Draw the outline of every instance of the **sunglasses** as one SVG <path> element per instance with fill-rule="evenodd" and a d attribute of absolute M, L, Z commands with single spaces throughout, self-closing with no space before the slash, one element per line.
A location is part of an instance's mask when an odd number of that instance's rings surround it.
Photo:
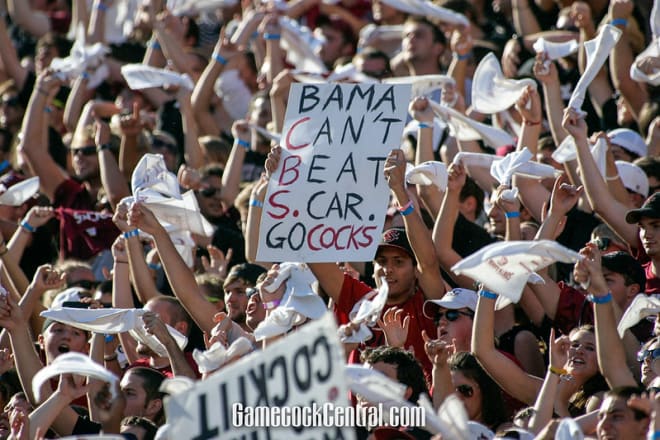
<path fill-rule="evenodd" d="M 660 348 L 655 348 L 657 349 L 649 350 L 642 350 L 637 354 L 637 358 L 638 362 L 642 362 L 651 357 L 653 361 L 659 357 L 660 357 Z"/>
<path fill-rule="evenodd" d="M 600 251 L 604 251 L 609 247 L 611 243 L 611 239 L 607 237 L 600 237 L 596 238 L 592 241 L 597 247 Z"/>
<path fill-rule="evenodd" d="M 176 146 L 169 143 L 158 138 L 154 138 L 152 141 L 152 147 L 156 149 L 164 148 L 170 151 L 170 152 L 174 152 L 178 151 Z"/>
<path fill-rule="evenodd" d="M 19 101 L 18 97 L 10 97 L 12 98 L 5 99 L 1 101 L 0 100 L 0 105 L 4 106 L 8 106 L 12 107 L 17 105 L 19 102 Z"/>
<path fill-rule="evenodd" d="M 92 145 L 88 145 L 90 146 L 87 146 L 71 150 L 71 153 L 75 156 L 79 154 L 81 154 L 84 156 L 89 156 L 96 155 L 97 153 L 96 146 Z"/>
<path fill-rule="evenodd" d="M 443 318 L 443 316 L 447 321 L 452 322 L 456 321 L 461 315 L 467 316 L 471 318 L 474 318 L 474 313 L 451 309 L 444 312 L 438 312 L 435 317 L 434 322 L 437 327 Z"/>
<path fill-rule="evenodd" d="M 204 197 L 209 198 L 215 196 L 216 194 L 217 193 L 221 191 L 221 189 L 212 187 L 208 187 L 202 189 L 197 192 Z"/>
<path fill-rule="evenodd" d="M 465 384 L 461 384 L 463 385 L 459 385 L 455 388 L 456 392 L 460 393 L 463 397 L 467 398 L 471 398 L 474 394 L 474 389 L 472 386 Z"/>

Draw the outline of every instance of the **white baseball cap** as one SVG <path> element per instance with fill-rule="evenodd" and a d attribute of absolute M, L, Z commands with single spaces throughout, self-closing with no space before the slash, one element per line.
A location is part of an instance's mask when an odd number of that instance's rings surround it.
<path fill-rule="evenodd" d="M 427 305 L 431 303 L 447 309 L 458 309 L 467 308 L 475 312 L 476 309 L 478 298 L 477 292 L 469 289 L 461 288 L 454 288 L 446 293 L 440 300 L 427 300 L 424 304 L 424 314 L 428 319 L 433 319 L 434 314 L 427 312 Z"/>
<path fill-rule="evenodd" d="M 625 188 L 643 196 L 644 198 L 648 197 L 649 189 L 649 185 L 648 178 L 644 171 L 637 165 L 624 161 L 615 161 L 617 171 Z"/>
<path fill-rule="evenodd" d="M 641 157 L 647 155 L 648 148 L 643 138 L 636 132 L 630 129 L 622 128 L 611 130 L 608 134 L 611 143 L 619 146 L 624 149 Z"/>

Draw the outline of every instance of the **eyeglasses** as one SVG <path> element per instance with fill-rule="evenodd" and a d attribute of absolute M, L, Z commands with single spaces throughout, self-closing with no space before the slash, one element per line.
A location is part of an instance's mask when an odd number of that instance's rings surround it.
<path fill-rule="evenodd" d="M 461 384 L 463 385 L 459 385 L 455 388 L 457 392 L 461 394 L 463 397 L 467 398 L 471 398 L 474 394 L 474 389 L 472 386 L 465 384 Z"/>
<path fill-rule="evenodd" d="M 637 358 L 638 362 L 642 362 L 651 357 L 653 361 L 659 357 L 660 357 L 660 348 L 655 348 L 657 349 L 649 350 L 642 350 L 637 354 Z"/>
<path fill-rule="evenodd" d="M 80 148 L 74 149 L 71 150 L 71 153 L 75 156 L 79 154 L 81 154 L 84 156 L 89 156 L 96 155 L 97 153 L 96 146 L 92 145 L 88 145 L 90 146 L 85 146 Z"/>
<path fill-rule="evenodd" d="M 171 152 L 176 153 L 178 149 L 175 145 L 169 143 L 158 138 L 153 138 L 152 143 L 152 147 L 155 149 L 165 148 Z"/>
<path fill-rule="evenodd" d="M 440 321 L 445 317 L 447 321 L 452 322 L 456 321 L 461 315 L 467 316 L 473 319 L 474 314 L 470 312 L 466 312 L 458 310 L 451 309 L 444 312 L 438 312 L 435 317 L 434 322 L 437 327 Z"/>
<path fill-rule="evenodd" d="M 207 187 L 198 191 L 198 193 L 204 197 L 209 198 L 215 196 L 217 192 L 218 193 L 222 191 L 221 190 L 220 188 L 211 187 Z"/>

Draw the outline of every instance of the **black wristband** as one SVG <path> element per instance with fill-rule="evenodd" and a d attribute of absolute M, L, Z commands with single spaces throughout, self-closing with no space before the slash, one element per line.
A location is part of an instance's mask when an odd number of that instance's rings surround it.
<path fill-rule="evenodd" d="M 114 152 L 116 148 L 115 147 L 112 143 L 106 143 L 97 147 L 97 152 L 100 152 L 104 150 L 109 150 Z"/>

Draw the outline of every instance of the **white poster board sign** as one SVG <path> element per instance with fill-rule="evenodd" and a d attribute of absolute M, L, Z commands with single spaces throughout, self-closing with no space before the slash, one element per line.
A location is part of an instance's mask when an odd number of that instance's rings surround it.
<path fill-rule="evenodd" d="M 282 138 L 282 156 L 277 170 L 271 178 L 263 208 L 257 257 L 259 261 L 293 261 L 310 262 L 369 261 L 374 257 L 383 225 L 390 191 L 383 175 L 384 161 L 391 150 L 399 148 L 406 119 L 411 89 L 411 85 L 365 84 L 293 84 L 290 92 Z"/>
<path fill-rule="evenodd" d="M 170 427 L 169 438 L 202 440 L 219 439 L 324 439 L 355 439 L 353 427 L 327 426 L 320 417 L 311 421 L 318 426 L 273 426 L 273 420 L 266 426 L 235 426 L 253 424 L 248 413 L 255 415 L 261 410 L 272 412 L 272 408 L 285 409 L 318 407 L 331 404 L 337 407 L 349 407 L 347 387 L 345 380 L 345 362 L 333 315 L 328 312 L 324 318 L 306 324 L 262 351 L 257 351 L 218 371 L 205 380 L 197 382 L 193 388 L 169 397 L 166 403 L 167 420 Z"/>

